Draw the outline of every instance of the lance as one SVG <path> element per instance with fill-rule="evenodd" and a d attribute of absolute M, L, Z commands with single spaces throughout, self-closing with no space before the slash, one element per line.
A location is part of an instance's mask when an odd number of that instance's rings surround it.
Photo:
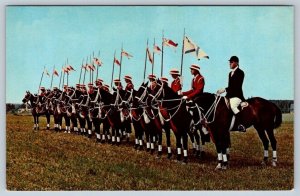
<path fill-rule="evenodd" d="M 97 70 L 96 77 L 96 81 L 98 78 L 98 67 L 101 65 L 97 65 Z M 100 49 L 98 52 L 98 56 L 97 57 L 100 63 Z"/>
<path fill-rule="evenodd" d="M 94 50 L 93 52 L 93 59 L 91 59 L 93 67 L 94 69 Z M 92 70 L 92 77 L 91 82 L 92 84 L 94 80 L 93 79 L 94 74 L 94 70 Z"/>
<path fill-rule="evenodd" d="M 69 71 L 67 67 L 67 87 L 68 85 L 69 72 L 70 70 Z M 66 66 L 68 66 L 68 57 L 67 60 Z"/>
<path fill-rule="evenodd" d="M 147 38 L 147 43 L 146 52 L 145 59 L 144 72 L 144 78 L 143 82 L 145 82 L 146 72 L 147 56 L 148 43 L 148 39 Z"/>
<path fill-rule="evenodd" d="M 80 71 L 80 75 L 78 84 L 80 84 L 82 71 L 84 60 L 83 58 L 81 67 Z"/>
<path fill-rule="evenodd" d="M 63 74 L 63 65 L 62 67 L 60 76 L 60 80 L 58 88 L 60 88 L 62 76 Z"/>
<path fill-rule="evenodd" d="M 63 69 L 63 77 L 62 88 L 63 90 L 64 84 L 65 72 L 65 66 Z"/>
<path fill-rule="evenodd" d="M 52 74 L 51 81 L 50 89 L 52 89 L 53 76 L 54 74 L 55 69 L 55 65 L 54 65 Z"/>
<path fill-rule="evenodd" d="M 112 71 L 111 84 L 111 89 L 112 87 L 113 81 L 114 69 L 115 61 L 116 49 L 114 53 L 113 66 Z"/>
<path fill-rule="evenodd" d="M 153 56 L 152 69 L 152 74 L 153 76 L 154 64 L 154 51 L 155 43 L 155 39 L 154 37 L 153 50 Z"/>
<path fill-rule="evenodd" d="M 163 75 L 163 62 L 164 48 L 164 31 L 162 31 L 162 48 L 161 55 L 162 53 L 161 62 L 161 78 Z"/>
<path fill-rule="evenodd" d="M 40 89 L 43 77 L 45 70 L 45 65 L 44 67 L 44 71 L 43 69 L 42 75 L 40 81 L 38 91 L 38 95 L 40 93 Z"/>
<path fill-rule="evenodd" d="M 88 56 L 87 56 L 85 68 L 84 76 L 83 80 L 83 84 L 85 84 L 85 78 L 87 69 L 86 65 L 87 67 L 88 60 Z"/>
<path fill-rule="evenodd" d="M 185 27 L 184 29 L 183 39 L 182 50 L 181 63 L 181 69 L 180 74 L 182 78 L 182 73 L 183 63 L 184 49 L 184 45 L 185 31 Z"/>
<path fill-rule="evenodd" d="M 90 69 L 90 82 L 91 84 L 92 75 L 91 77 L 92 73 L 92 69 Z M 91 54 L 90 57 L 90 64 L 92 67 L 91 58 Z"/>
<path fill-rule="evenodd" d="M 122 60 L 122 58 L 123 54 L 122 56 L 123 48 L 123 42 L 122 44 L 121 51 L 120 64 L 119 75 L 119 79 L 120 81 L 121 74 Z"/>

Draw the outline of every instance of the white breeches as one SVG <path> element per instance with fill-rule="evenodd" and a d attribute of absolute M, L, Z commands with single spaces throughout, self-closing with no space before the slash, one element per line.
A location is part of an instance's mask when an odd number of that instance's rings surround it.
<path fill-rule="evenodd" d="M 237 108 L 240 104 L 242 102 L 240 98 L 236 97 L 234 97 L 229 99 L 231 108 L 235 115 L 236 114 L 240 112 L 238 108 Z"/>

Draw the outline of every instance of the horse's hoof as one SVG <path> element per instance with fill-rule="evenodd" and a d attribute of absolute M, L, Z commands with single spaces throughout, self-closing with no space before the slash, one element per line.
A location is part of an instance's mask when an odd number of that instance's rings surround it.
<path fill-rule="evenodd" d="M 150 153 L 153 154 L 154 154 L 155 150 L 153 149 L 152 148 Z"/>
<path fill-rule="evenodd" d="M 215 170 L 221 170 L 222 168 L 221 163 L 220 163 L 216 166 Z"/>
<path fill-rule="evenodd" d="M 272 161 L 272 165 L 273 167 L 277 167 L 277 162 L 276 161 Z"/>
<path fill-rule="evenodd" d="M 228 166 L 227 165 L 223 165 L 222 168 L 222 170 L 227 170 Z"/>
<path fill-rule="evenodd" d="M 266 167 L 267 165 L 267 161 L 263 160 L 261 163 L 261 166 Z"/>
<path fill-rule="evenodd" d="M 173 154 L 169 153 L 168 154 L 167 158 L 170 159 L 171 159 L 172 155 Z"/>
<path fill-rule="evenodd" d="M 47 131 L 48 130 L 51 128 L 47 127 Z"/>
<path fill-rule="evenodd" d="M 184 157 L 182 164 L 186 165 L 188 162 L 187 157 Z"/>
<path fill-rule="evenodd" d="M 146 152 L 149 152 L 150 150 L 150 148 L 148 148 L 147 147 Z"/>

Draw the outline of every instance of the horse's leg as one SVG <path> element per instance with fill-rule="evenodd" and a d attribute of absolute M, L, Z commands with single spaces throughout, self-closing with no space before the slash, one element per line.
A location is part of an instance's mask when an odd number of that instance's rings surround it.
<path fill-rule="evenodd" d="M 110 142 L 111 144 L 111 138 L 109 130 L 110 126 L 108 121 L 109 120 L 105 119 L 103 121 L 103 131 L 102 140 L 103 144 L 106 140 L 106 137 L 109 144 Z"/>
<path fill-rule="evenodd" d="M 48 112 L 46 113 L 47 125 L 47 130 L 51 129 L 50 128 L 50 113 Z"/>
<path fill-rule="evenodd" d="M 96 141 L 97 143 L 101 143 L 100 127 L 100 119 L 96 118 L 94 118 L 93 117 L 92 122 L 94 126 L 94 129 L 96 137 Z"/>
<path fill-rule="evenodd" d="M 197 129 L 194 131 L 194 136 L 196 143 L 196 157 L 200 158 L 201 156 L 201 147 L 200 140 L 200 136 Z"/>
<path fill-rule="evenodd" d="M 36 116 L 33 112 L 32 117 L 33 115 L 34 125 L 33 130 L 36 130 Z"/>
<path fill-rule="evenodd" d="M 129 142 L 130 136 L 130 135 L 132 132 L 131 123 L 129 119 L 127 119 L 126 122 L 126 128 L 127 140 L 126 138 L 127 142 Z"/>
<path fill-rule="evenodd" d="M 222 165 L 223 159 L 221 145 L 220 144 L 216 142 L 215 147 L 216 145 L 217 157 L 218 163 L 215 169 L 215 170 L 219 170 L 222 169 Z"/>
<path fill-rule="evenodd" d="M 162 130 L 160 130 L 160 132 L 158 134 L 158 155 L 157 156 L 158 158 L 161 157 L 162 153 Z"/>
<path fill-rule="evenodd" d="M 116 142 L 116 133 L 117 131 L 115 127 L 112 127 L 112 144 L 113 146 Z"/>
<path fill-rule="evenodd" d="M 195 142 L 194 133 L 193 134 L 191 130 L 189 130 L 188 133 L 190 139 L 192 143 L 193 153 L 194 154 L 196 154 L 197 150 L 196 152 L 196 146 Z M 182 139 L 183 141 L 183 138 Z"/>
<path fill-rule="evenodd" d="M 39 129 L 39 114 L 37 114 L 36 119 L 36 127 L 38 131 Z"/>
<path fill-rule="evenodd" d="M 66 125 L 65 129 L 65 133 L 70 133 L 70 117 L 67 116 L 67 114 L 64 115 L 65 123 L 65 127 Z"/>
<path fill-rule="evenodd" d="M 177 156 L 177 161 L 180 161 L 181 159 L 181 150 L 182 146 L 181 139 L 181 135 L 178 133 L 175 134 L 176 138 L 176 142 Z"/>
<path fill-rule="evenodd" d="M 164 128 L 166 135 L 167 150 L 168 155 L 167 158 L 170 159 L 172 155 L 171 144 L 170 132 L 170 128 L 168 127 L 164 127 Z"/>
<path fill-rule="evenodd" d="M 88 130 L 86 136 L 89 138 L 93 137 L 92 136 L 92 117 L 91 119 L 90 115 L 87 115 L 85 119 L 86 119 L 87 126 Z"/>
<path fill-rule="evenodd" d="M 266 129 L 268 136 L 269 139 L 272 147 L 273 152 L 272 155 L 273 153 L 272 160 L 272 166 L 276 167 L 277 165 L 277 142 L 275 137 L 274 134 L 273 128 L 270 128 Z"/>
<path fill-rule="evenodd" d="M 186 163 L 187 163 L 188 155 L 188 134 L 185 132 L 182 133 L 183 143 L 183 156 L 184 154 L 183 162 Z"/>
<path fill-rule="evenodd" d="M 151 138 L 149 130 L 150 129 L 146 130 L 145 134 L 146 142 L 146 151 L 149 152 L 150 150 L 150 136 Z"/>
<path fill-rule="evenodd" d="M 139 134 L 140 130 L 138 125 L 136 121 L 133 121 L 133 124 L 135 132 L 135 144 L 134 148 L 137 149 L 139 145 Z"/>
<path fill-rule="evenodd" d="M 77 121 L 76 114 L 72 114 L 71 119 L 73 127 L 73 130 L 76 134 L 78 131 L 78 126 L 77 128 L 78 124 Z"/>
<path fill-rule="evenodd" d="M 269 141 L 265 133 L 264 129 L 258 126 L 254 126 L 257 131 L 258 134 L 260 139 L 261 139 L 262 142 L 264 147 L 264 158 L 262 164 L 265 165 L 267 163 L 268 159 L 268 155 Z"/>

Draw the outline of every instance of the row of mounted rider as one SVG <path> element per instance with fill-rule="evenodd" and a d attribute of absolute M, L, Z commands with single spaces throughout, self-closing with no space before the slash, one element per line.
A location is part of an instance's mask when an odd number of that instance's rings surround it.
<path fill-rule="evenodd" d="M 179 70 L 174 69 L 169 72 L 174 79 L 169 88 L 166 78 L 156 79 L 154 75 L 149 75 L 150 85 L 148 88 L 148 82 L 141 85 L 137 91 L 133 89 L 132 79 L 129 75 L 124 77 L 127 85 L 123 91 L 120 80 L 114 80 L 116 88 L 111 94 L 108 88 L 103 86 L 100 78 L 96 82 L 96 88 L 91 83 L 88 90 L 83 86 L 78 84 L 75 89 L 71 87 L 65 87 L 63 92 L 56 88 L 51 91 L 42 90 L 43 95 L 35 97 L 28 92 L 23 101 L 25 102 L 30 100 L 34 108 L 33 115 L 36 116 L 44 111 L 54 114 L 55 127 L 61 126 L 61 121 L 55 119 L 61 114 L 64 114 L 72 120 L 74 131 L 77 131 L 77 119 L 85 119 L 88 123 L 88 131 L 91 135 L 93 121 L 97 138 L 98 140 L 100 136 L 100 123 L 108 123 L 114 132 L 111 136 L 120 143 L 120 131 L 127 131 L 128 135 L 131 131 L 130 122 L 131 119 L 135 132 L 135 141 L 136 145 L 142 145 L 143 141 L 143 134 L 145 134 L 148 148 L 154 149 L 154 138 L 158 137 L 158 155 L 162 155 L 162 130 L 165 130 L 167 138 L 168 157 L 171 157 L 170 134 L 170 127 L 176 136 L 177 159 L 181 160 L 181 150 L 183 145 L 184 162 L 187 162 L 187 152 L 188 148 L 187 141 L 188 133 L 193 139 L 197 135 L 202 135 L 201 139 L 205 143 L 205 134 L 209 133 L 216 146 L 218 157 L 218 161 L 217 169 L 226 169 L 228 164 L 227 153 L 230 146 L 230 128 L 243 130 L 252 125 L 255 127 L 264 146 L 264 159 L 266 162 L 268 155 L 268 148 L 269 142 L 266 136 L 265 130 L 270 140 L 273 150 L 273 165 L 276 165 L 277 157 L 276 144 L 273 129 L 280 126 L 282 119 L 280 110 L 275 105 L 268 101 L 261 98 L 252 98 L 247 100 L 249 105 L 241 111 L 237 108 L 244 99 L 242 91 L 242 85 L 244 77 L 244 72 L 238 67 L 239 60 L 235 55 L 228 60 L 232 71 L 229 75 L 229 79 L 228 88 L 217 91 L 217 95 L 203 92 L 204 84 L 204 78 L 200 73 L 200 67 L 197 65 L 190 65 L 191 72 L 194 76 L 191 90 L 186 92 L 181 92 L 181 86 Z M 229 99 L 231 109 L 229 109 L 225 98 L 218 95 L 226 91 Z M 233 113 L 238 121 L 233 127 L 233 120 L 234 117 Z M 68 132 L 71 124 L 66 122 Z M 85 130 L 85 126 L 81 125 L 81 131 Z"/>

